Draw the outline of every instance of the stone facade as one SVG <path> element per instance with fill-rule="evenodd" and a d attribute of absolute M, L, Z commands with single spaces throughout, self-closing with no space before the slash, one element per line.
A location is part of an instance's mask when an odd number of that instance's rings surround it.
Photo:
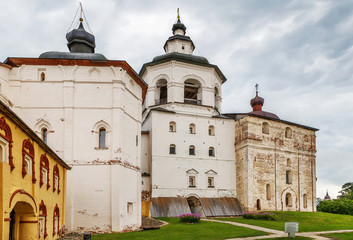
<path fill-rule="evenodd" d="M 315 133 L 316 129 L 276 119 L 267 118 L 253 115 L 248 115 L 236 121 L 235 130 L 235 139 L 237 187 L 237 196 L 246 211 L 268 210 L 291 211 L 316 211 L 316 170 L 315 155 L 316 151 L 315 138 Z"/>

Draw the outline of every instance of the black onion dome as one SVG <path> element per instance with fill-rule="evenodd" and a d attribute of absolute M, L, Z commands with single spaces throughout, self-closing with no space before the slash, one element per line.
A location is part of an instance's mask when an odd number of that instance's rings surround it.
<path fill-rule="evenodd" d="M 183 30 L 185 35 L 186 31 L 186 27 L 180 20 L 179 18 L 175 24 L 174 23 L 172 29 L 174 35 L 175 33 L 175 31 L 179 29 Z"/>
<path fill-rule="evenodd" d="M 264 99 L 263 98 L 258 96 L 257 92 L 256 95 L 250 102 L 252 108 L 253 107 L 256 105 L 260 105 L 263 106 L 264 102 Z"/>
<path fill-rule="evenodd" d="M 82 21 L 81 21 L 79 26 L 78 29 L 74 29 L 66 34 L 66 38 L 68 42 L 67 46 L 68 45 L 70 52 L 87 52 L 94 53 L 95 43 L 95 37 L 84 29 Z"/>

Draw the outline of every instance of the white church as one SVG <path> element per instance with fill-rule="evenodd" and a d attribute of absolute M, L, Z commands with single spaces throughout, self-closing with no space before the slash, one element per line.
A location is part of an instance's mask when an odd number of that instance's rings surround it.
<path fill-rule="evenodd" d="M 1 100 L 25 121 L 73 170 L 68 171 L 66 201 L 66 232 L 118 232 L 138 229 L 141 224 L 141 215 L 156 217 L 173 216 L 189 212 L 198 213 L 204 216 L 229 216 L 240 215 L 245 211 L 279 210 L 290 211 L 316 211 L 316 144 L 315 133 L 318 129 L 282 120 L 274 114 L 262 111 L 264 100 L 256 94 L 249 107 L 249 113 L 237 113 L 225 114 L 221 112 L 222 94 L 222 84 L 227 80 L 218 66 L 210 63 L 205 57 L 192 55 L 195 47 L 178 15 L 177 21 L 172 27 L 172 36 L 168 38 L 164 46 L 164 54 L 143 65 L 138 75 L 127 62 L 107 59 L 103 54 L 95 53 L 95 37 L 85 30 L 82 17 L 78 27 L 67 34 L 69 52 L 45 52 L 37 58 L 9 58 L 0 65 Z"/>

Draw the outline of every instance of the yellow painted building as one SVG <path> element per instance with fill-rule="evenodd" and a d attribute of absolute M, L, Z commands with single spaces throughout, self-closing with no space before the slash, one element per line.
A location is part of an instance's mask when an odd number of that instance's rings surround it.
<path fill-rule="evenodd" d="M 71 168 L 61 159 L 11 110 L 0 101 L 0 217 L 0 239 L 4 240 L 55 239 L 60 237 L 63 231 L 65 223 L 65 213 L 66 171 Z"/>

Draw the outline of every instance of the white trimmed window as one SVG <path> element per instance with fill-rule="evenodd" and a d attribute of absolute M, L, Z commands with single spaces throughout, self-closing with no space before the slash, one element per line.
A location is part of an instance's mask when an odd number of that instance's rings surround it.
<path fill-rule="evenodd" d="M 132 202 L 128 202 L 127 205 L 127 213 L 129 214 L 133 214 L 133 203 Z"/>
<path fill-rule="evenodd" d="M 33 162 L 31 157 L 30 156 L 26 154 L 25 157 L 25 169 L 27 174 L 32 175 L 32 162 Z"/>

